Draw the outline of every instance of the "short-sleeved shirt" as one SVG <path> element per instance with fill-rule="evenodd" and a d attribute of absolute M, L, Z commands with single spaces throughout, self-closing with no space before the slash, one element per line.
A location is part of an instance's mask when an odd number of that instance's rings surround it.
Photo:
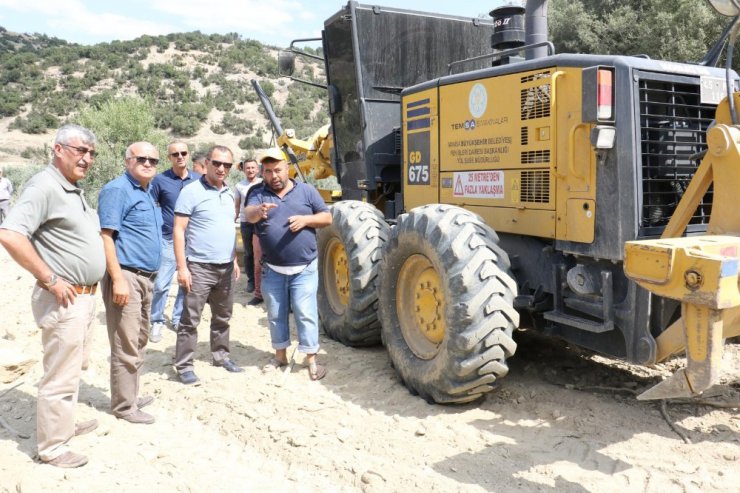
<path fill-rule="evenodd" d="M 257 177 L 250 183 L 246 178 L 237 183 L 235 187 L 236 191 L 235 192 L 236 199 L 240 200 L 239 218 L 240 222 L 247 222 L 246 216 L 244 210 L 246 199 L 250 189 L 256 185 L 263 182 L 261 177 Z"/>
<path fill-rule="evenodd" d="M 11 181 L 7 178 L 3 176 L 0 176 L 0 201 L 10 200 L 13 192 L 13 187 Z"/>
<path fill-rule="evenodd" d="M 162 235 L 167 241 L 172 241 L 172 231 L 174 219 L 174 210 L 176 202 L 183 188 L 194 181 L 198 180 L 202 176 L 198 173 L 190 170 L 185 178 L 180 178 L 171 168 L 155 176 L 149 188 L 150 193 L 161 209 L 163 220 Z"/>
<path fill-rule="evenodd" d="M 160 267 L 161 259 L 162 214 L 151 195 L 127 172 L 105 185 L 99 194 L 98 207 L 101 228 L 115 231 L 113 236 L 118 261 L 121 266 L 127 266 L 151 272 L 157 271 Z"/>
<path fill-rule="evenodd" d="M 259 221 L 255 226 L 255 231 L 258 236 L 265 261 L 270 264 L 278 266 L 292 266 L 307 265 L 317 258 L 316 232 L 314 228 L 306 227 L 295 233 L 291 232 L 289 228 L 288 218 L 295 215 L 311 215 L 322 212 L 327 212 L 328 208 L 318 192 L 313 186 L 291 180 L 294 186 L 282 199 L 268 187 L 263 184 L 254 188 L 249 195 L 247 205 L 252 206 L 266 202 L 275 203 L 279 206 L 270 210 L 267 219 Z"/>
<path fill-rule="evenodd" d="M 200 179 L 188 185 L 182 190 L 175 207 L 175 214 L 190 217 L 185 233 L 185 252 L 188 261 L 213 264 L 223 264 L 233 261 L 235 252 L 236 231 L 234 224 L 234 206 L 235 200 L 233 192 L 226 184 L 219 190 L 208 183 L 204 176 Z"/>
<path fill-rule="evenodd" d="M 54 273 L 72 283 L 80 285 L 91 285 L 97 283 L 102 277 L 105 271 L 105 258 L 98 217 L 96 213 L 85 200 L 82 189 L 69 182 L 54 165 L 51 165 L 32 177 L 26 184 L 16 204 L 11 210 L 3 223 L 2 228 L 20 233 L 28 237 L 38 254 Z"/>

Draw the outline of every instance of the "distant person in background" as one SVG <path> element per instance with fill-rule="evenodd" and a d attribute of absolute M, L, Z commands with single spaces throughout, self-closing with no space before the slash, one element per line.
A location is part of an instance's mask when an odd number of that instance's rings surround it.
<path fill-rule="evenodd" d="M 250 158 L 240 163 L 240 170 L 244 172 L 245 178 L 235 185 L 235 203 L 236 213 L 239 218 L 241 236 L 244 249 L 244 263 L 247 280 L 246 290 L 248 294 L 255 291 L 255 262 L 253 244 L 253 224 L 249 223 L 246 219 L 244 208 L 247 195 L 249 191 L 253 186 L 262 182 L 262 179 L 259 174 L 259 167 L 256 160 Z M 252 299 L 248 304 L 255 304 Z"/>
<path fill-rule="evenodd" d="M 152 298 L 153 282 L 160 267 L 162 255 L 162 213 L 149 192 L 149 184 L 155 176 L 159 157 L 159 151 L 149 142 L 136 142 L 127 148 L 125 158 L 125 171 L 123 175 L 107 183 L 100 191 L 98 205 L 107 269 L 102 282 L 102 292 L 106 310 L 106 321 L 111 350 L 110 364 L 111 410 L 113 415 L 134 424 L 152 424 L 156 418 L 140 409 L 154 401 L 152 396 L 139 396 L 139 380 L 149 333 L 149 320 Z"/>
<path fill-rule="evenodd" d="M 8 178 L 4 176 L 4 171 L 0 168 L 0 223 L 2 223 L 4 219 L 7 215 L 9 210 L 9 206 L 13 191 L 13 187 L 11 182 Z"/>
<path fill-rule="evenodd" d="M 206 154 L 198 153 L 200 154 L 194 154 L 192 159 L 193 165 L 193 171 L 201 175 L 204 175 L 206 171 L 206 166 L 205 162 L 206 158 Z"/>
<path fill-rule="evenodd" d="M 225 182 L 233 163 L 233 155 L 230 149 L 224 146 L 215 146 L 209 150 L 206 160 L 206 174 L 198 180 L 185 187 L 176 203 L 173 235 L 177 269 L 178 282 L 186 291 L 183 311 L 177 333 L 175 367 L 181 382 L 186 385 L 195 384 L 199 380 L 194 371 L 194 356 L 197 344 L 197 330 L 205 303 L 209 304 L 211 310 L 210 345 L 213 365 L 234 373 L 244 371 L 229 356 L 230 321 L 233 309 L 234 285 L 239 276 L 239 268 L 235 257 L 236 235 L 234 225 L 234 193 Z"/>
<path fill-rule="evenodd" d="M 38 456 L 41 462 L 64 468 L 78 467 L 87 464 L 87 457 L 69 450 L 68 443 L 73 437 L 93 431 L 99 424 L 94 420 L 75 424 L 74 418 L 81 374 L 88 366 L 95 320 L 95 290 L 105 270 L 105 258 L 97 213 L 87 204 L 82 190 L 77 185 L 89 172 L 95 156 L 96 136 L 86 128 L 70 124 L 59 128 L 54 141 L 52 163 L 27 182 L 17 202 L 0 228 L 0 242 L 15 261 L 38 280 L 32 291 L 31 306 L 35 322 L 41 330 L 43 353 L 43 376 L 38 384 L 37 419 Z"/>
<path fill-rule="evenodd" d="M 175 204 L 183 188 L 187 185 L 200 178 L 201 174 L 189 170 L 187 166 L 189 152 L 187 143 L 179 141 L 172 141 L 167 148 L 167 157 L 171 164 L 171 168 L 156 176 L 151 184 L 150 194 L 161 209 L 163 219 L 161 241 L 162 262 L 153 289 L 153 297 L 151 307 L 151 330 L 149 336 L 149 340 L 154 343 L 160 342 L 162 338 L 162 332 L 166 326 L 164 312 L 171 283 L 176 273 L 176 262 L 174 253 L 172 233 L 173 229 Z M 184 296 L 182 288 L 178 289 L 171 316 L 173 330 L 177 330 L 182 311 Z"/>

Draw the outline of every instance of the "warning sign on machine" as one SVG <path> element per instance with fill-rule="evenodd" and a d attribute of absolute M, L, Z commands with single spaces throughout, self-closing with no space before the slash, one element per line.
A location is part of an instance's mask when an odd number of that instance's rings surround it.
<path fill-rule="evenodd" d="M 460 197 L 490 199 L 504 199 L 504 172 L 499 170 L 494 171 L 458 172 L 453 174 L 453 197 Z"/>

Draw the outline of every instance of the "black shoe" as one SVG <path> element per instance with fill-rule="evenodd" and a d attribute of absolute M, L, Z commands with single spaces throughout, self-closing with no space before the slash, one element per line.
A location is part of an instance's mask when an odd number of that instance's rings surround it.
<path fill-rule="evenodd" d="M 248 303 L 247 301 L 247 305 L 251 306 L 255 306 L 260 304 L 263 303 L 263 298 L 261 298 L 253 297 Z"/>
<path fill-rule="evenodd" d="M 186 385 L 190 385 L 195 383 L 199 381 L 199 379 L 193 371 L 187 371 L 180 374 L 179 375 L 180 382 Z"/>
<path fill-rule="evenodd" d="M 233 360 L 229 359 L 224 360 L 220 362 L 213 361 L 213 365 L 217 367 L 222 367 L 228 371 L 234 373 L 243 372 L 244 369 L 236 365 Z"/>
<path fill-rule="evenodd" d="M 255 284 L 253 280 L 252 282 L 251 280 L 247 282 L 246 292 L 249 293 L 250 293 L 254 292 L 255 288 Z"/>

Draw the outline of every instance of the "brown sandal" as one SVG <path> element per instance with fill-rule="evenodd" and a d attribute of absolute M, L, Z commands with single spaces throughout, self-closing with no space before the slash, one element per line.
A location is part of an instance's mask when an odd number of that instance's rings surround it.
<path fill-rule="evenodd" d="M 310 365 L 308 368 L 309 376 L 312 381 L 320 380 L 325 376 L 327 372 L 326 368 L 321 365 L 318 364 L 314 365 Z"/>
<path fill-rule="evenodd" d="M 274 357 L 272 357 L 262 368 L 262 373 L 268 373 L 285 367 L 289 364 L 287 362 L 283 362 Z"/>

